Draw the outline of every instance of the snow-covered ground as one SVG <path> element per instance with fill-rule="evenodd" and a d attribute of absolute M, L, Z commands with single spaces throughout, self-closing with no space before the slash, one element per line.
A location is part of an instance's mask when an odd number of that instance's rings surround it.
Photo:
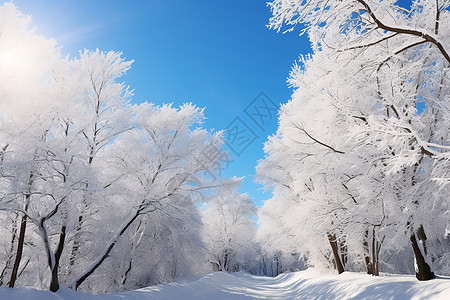
<path fill-rule="evenodd" d="M 396 276 L 374 277 L 365 274 L 351 273 L 346 273 L 339 275 L 324 275 L 315 270 L 308 270 L 294 273 L 283 274 L 275 278 L 254 276 L 244 273 L 231 274 L 219 272 L 210 274 L 198 280 L 188 283 L 168 283 L 133 291 L 113 294 L 103 294 L 95 295 L 78 292 L 63 288 L 55 294 L 48 291 L 40 291 L 30 288 L 20 288 L 10 289 L 6 287 L 0 287 L 0 299 L 9 300 L 84 300 L 121 300 L 156 299 L 160 300 L 169 299 L 197 300 L 206 299 L 216 300 L 227 299 L 338 299 L 434 299 L 450 300 L 450 277 L 442 277 L 426 282 L 419 282 L 412 276 Z"/>

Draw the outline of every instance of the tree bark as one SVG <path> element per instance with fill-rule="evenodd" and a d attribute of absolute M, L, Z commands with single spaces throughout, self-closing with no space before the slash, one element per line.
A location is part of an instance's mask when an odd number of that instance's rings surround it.
<path fill-rule="evenodd" d="M 22 258 L 24 242 L 27 223 L 27 216 L 24 214 L 22 217 L 20 229 L 19 234 L 17 250 L 16 256 L 11 275 L 9 283 L 9 287 L 12 288 L 14 287 L 17 277 L 20 263 Z M 28 208 L 29 197 L 29 195 L 26 196 L 27 200 L 26 199 L 27 203 L 25 209 L 26 212 Z"/>
<path fill-rule="evenodd" d="M 410 237 L 414 253 L 416 264 L 417 265 L 416 272 L 416 277 L 419 281 L 423 281 L 428 280 L 435 278 L 435 275 L 431 270 L 430 266 L 426 263 L 424 255 L 423 255 L 417 242 L 415 234 L 413 233 Z"/>
<path fill-rule="evenodd" d="M 59 263 L 62 253 L 64 246 L 66 235 L 66 226 L 62 226 L 58 245 L 57 249 L 55 253 L 55 263 L 52 270 L 52 274 L 50 287 L 50 291 L 55 292 L 59 290 L 59 279 L 58 277 Z"/>
<path fill-rule="evenodd" d="M 17 221 L 19 217 L 17 213 L 16 216 L 12 224 L 12 233 L 8 258 L 2 271 L 0 275 L 0 286 L 3 286 L 5 277 L 12 264 L 13 259 L 14 255 L 14 247 L 17 237 Z"/>
<path fill-rule="evenodd" d="M 373 229 L 372 244 L 372 267 L 371 274 L 374 276 L 379 276 L 378 259 L 378 253 L 379 253 L 378 249 L 379 247 L 378 242 L 376 239 L 375 232 L 375 228 Z"/>
<path fill-rule="evenodd" d="M 424 255 L 426 256 L 428 255 L 427 251 L 426 242 L 427 238 L 424 230 L 423 225 L 420 225 L 417 231 L 417 237 L 422 244 L 424 251 Z"/>
<path fill-rule="evenodd" d="M 370 258 L 369 241 L 369 231 L 367 228 L 365 231 L 363 246 L 364 251 L 364 255 L 365 263 L 367 271 L 367 274 L 372 274 L 372 263 Z"/>
<path fill-rule="evenodd" d="M 338 245 L 335 234 L 328 234 L 329 243 L 330 243 L 332 250 L 335 262 L 335 264 L 339 274 L 343 273 L 344 272 L 344 268 L 343 264 L 341 260 L 341 256 L 339 255 L 338 246 Z"/>

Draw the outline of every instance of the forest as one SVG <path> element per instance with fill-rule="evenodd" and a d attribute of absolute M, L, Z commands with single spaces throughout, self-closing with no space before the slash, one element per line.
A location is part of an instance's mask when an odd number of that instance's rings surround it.
<path fill-rule="evenodd" d="M 117 51 L 81 50 L 77 57 L 64 56 L 55 40 L 45 38 L 31 25 L 31 17 L 21 13 L 11 1 L 0 6 L 0 230 L 0 286 L 31 286 L 56 292 L 63 286 L 95 293 L 126 291 L 216 271 L 239 272 L 270 276 L 307 269 L 361 272 L 378 276 L 384 274 L 415 274 L 418 280 L 429 280 L 438 275 L 450 275 L 450 0 L 396 0 L 275 0 L 268 5 L 272 14 L 267 27 L 280 32 L 296 32 L 309 37 L 312 54 L 301 56 L 293 66 L 287 83 L 292 89 L 292 99 L 279 107 L 277 132 L 266 139 L 264 146 L 265 157 L 257 163 L 255 178 L 272 196 L 258 208 L 249 195 L 238 191 L 242 177 L 210 177 L 211 166 L 223 164 L 222 157 L 230 154 L 225 148 L 225 131 L 207 129 L 205 109 L 190 102 L 180 105 L 131 102 L 134 92 L 121 78 L 134 64 Z"/>

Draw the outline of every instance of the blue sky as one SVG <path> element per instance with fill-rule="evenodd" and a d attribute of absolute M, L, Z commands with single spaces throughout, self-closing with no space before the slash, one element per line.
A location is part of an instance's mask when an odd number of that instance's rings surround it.
<path fill-rule="evenodd" d="M 233 125 L 246 126 L 252 132 L 250 140 L 244 139 L 234 152 L 240 152 L 240 157 L 231 150 L 232 160 L 224 174 L 228 176 L 247 177 L 239 192 L 248 192 L 258 205 L 270 197 L 271 193 L 261 193 L 260 186 L 252 182 L 256 164 L 264 155 L 262 148 L 267 136 L 276 132 L 277 119 L 272 110 L 264 110 L 262 99 L 250 103 L 263 91 L 270 99 L 263 100 L 268 105 L 284 103 L 289 99 L 292 92 L 286 85 L 286 79 L 293 63 L 299 55 L 311 51 L 306 37 L 299 37 L 297 32 L 283 34 L 270 30 L 266 26 L 271 13 L 265 1 L 255 0 L 191 0 L 151 0 L 145 1 L 89 0 L 66 1 L 52 0 L 15 0 L 15 4 L 20 11 L 33 17 L 32 24 L 37 27 L 38 32 L 49 38 L 55 38 L 62 47 L 62 53 L 76 56 L 80 48 L 122 51 L 125 57 L 135 61 L 130 71 L 122 79 L 135 90 L 134 102 L 148 101 L 158 104 L 173 102 L 175 106 L 188 101 L 204 108 L 207 119 L 204 127 L 216 129 L 232 129 Z M 252 115 L 259 106 L 262 118 Z M 250 116 L 244 112 L 248 105 Z"/>

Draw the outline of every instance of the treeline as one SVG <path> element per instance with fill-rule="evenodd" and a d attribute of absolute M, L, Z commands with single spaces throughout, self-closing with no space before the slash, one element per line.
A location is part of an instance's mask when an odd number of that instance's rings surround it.
<path fill-rule="evenodd" d="M 216 270 L 238 270 L 247 268 L 253 254 L 250 248 L 255 229 L 252 219 L 254 208 L 249 197 L 235 192 L 241 179 L 210 176 L 211 170 L 227 152 L 222 151 L 223 132 L 212 132 L 201 127 L 204 118 L 203 110 L 191 104 L 175 107 L 171 105 L 131 104 L 132 90 L 118 80 L 129 70 L 132 62 L 124 59 L 121 53 L 83 50 L 76 59 L 62 58 L 58 48 L 52 40 L 47 40 L 29 29 L 29 18 L 20 14 L 11 2 L 0 7 L 0 32 L 2 67 L 0 71 L 0 214 L 0 285 L 19 286 L 34 286 L 57 291 L 61 285 L 96 292 L 109 292 L 146 286 L 193 274 L 201 275 Z M 206 155 L 212 151 L 220 154 L 213 157 Z"/>

